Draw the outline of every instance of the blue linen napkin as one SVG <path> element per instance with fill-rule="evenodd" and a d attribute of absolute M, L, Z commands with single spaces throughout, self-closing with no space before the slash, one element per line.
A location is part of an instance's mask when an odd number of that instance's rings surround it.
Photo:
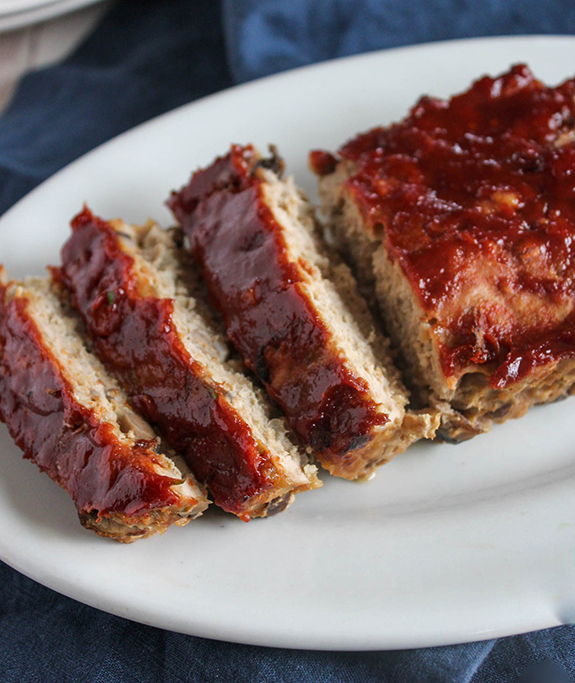
<path fill-rule="evenodd" d="M 318 60 L 383 47 L 461 36 L 519 33 L 575 31 L 575 9 L 568 0 L 543 3 L 512 1 L 412 0 L 409 4 L 391 0 L 224 0 L 223 14 L 214 0 L 124 0 L 118 3 L 91 37 L 64 63 L 25 77 L 8 111 L 0 118 L 0 214 L 41 181 L 78 156 L 120 132 L 173 107 L 241 81 Z M 0 563 L 0 681 L 13 682 L 151 683 L 165 681 L 238 682 L 391 683 L 407 681 L 447 683 L 555 683 L 575 679 L 575 627 L 564 627 L 515 637 L 457 646 L 406 651 L 359 653 L 306 652 L 238 645 L 191 637 L 129 622 L 80 604 L 43 587 Z"/>
<path fill-rule="evenodd" d="M 117 5 L 100 26 L 74 54 L 62 64 L 26 75 L 9 109 L 0 119 L 0 214 L 40 182 L 94 147 L 128 129 L 159 114 L 233 84 L 225 55 L 219 3 L 208 0 L 162 0 L 125 0 Z"/>
<path fill-rule="evenodd" d="M 571 34 L 575 32 L 575 4 L 569 0 L 475 0 L 223 0 L 224 15 L 229 61 L 235 80 L 241 82 L 315 62 L 380 49 L 433 41 L 478 36 L 541 34 Z"/>

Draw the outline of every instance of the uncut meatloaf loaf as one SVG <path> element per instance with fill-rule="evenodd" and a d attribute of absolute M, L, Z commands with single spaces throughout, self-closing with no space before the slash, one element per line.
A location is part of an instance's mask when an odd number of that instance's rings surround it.
<path fill-rule="evenodd" d="M 205 304 L 190 253 L 181 248 L 179 230 L 163 231 L 151 222 L 143 226 L 128 225 L 119 220 L 107 222 L 94 216 L 86 209 L 72 222 L 73 232 L 62 250 L 62 268 L 54 274 L 71 293 L 73 303 L 83 319 L 99 356 L 109 370 L 117 376 L 137 409 L 156 426 L 164 438 L 185 457 L 196 477 L 207 486 L 216 504 L 246 521 L 253 517 L 269 516 L 286 508 L 296 493 L 320 486 L 315 469 L 289 440 L 283 420 L 272 419 L 264 397 L 228 358 L 228 348 Z"/>
<path fill-rule="evenodd" d="M 350 479 L 367 476 L 414 441 L 434 431 L 431 416 L 406 413 L 407 394 L 391 362 L 385 340 L 375 336 L 373 323 L 346 265 L 331 262 L 320 243 L 310 206 L 290 180 L 281 180 L 283 164 L 277 155 L 264 160 L 253 147 L 232 146 L 230 153 L 216 160 L 209 168 L 196 172 L 187 186 L 173 194 L 168 204 L 187 235 L 192 252 L 199 261 L 212 303 L 222 315 L 227 333 L 250 369 L 258 375 L 272 399 L 281 407 L 301 442 L 312 451 L 321 464 L 334 475 Z"/>
<path fill-rule="evenodd" d="M 527 67 L 520 64 L 498 78 L 482 77 L 469 90 L 446 101 L 423 97 L 402 122 L 361 134 L 340 148 L 336 156 L 318 150 L 310 155 L 311 166 L 319 176 L 324 211 L 341 251 L 349 256 L 364 285 L 375 290 L 392 340 L 402 353 L 411 384 L 417 388 L 421 399 L 434 401 L 442 411 L 441 436 L 458 441 L 490 428 L 491 423 L 523 415 L 531 405 L 553 401 L 573 391 L 575 364 L 575 79 L 551 88 L 536 80 Z"/>
<path fill-rule="evenodd" d="M 173 523 L 181 526 L 201 513 L 207 506 L 205 492 L 196 483 L 184 463 L 174 460 L 174 453 L 162 447 L 151 427 L 132 411 L 118 385 L 106 372 L 97 359 L 88 352 L 78 330 L 80 322 L 60 300 L 58 290 L 46 279 L 28 279 L 21 283 L 6 282 L 3 270 L 0 288 L 0 417 L 25 455 L 69 493 L 75 503 L 81 523 L 101 535 L 128 542 L 163 531 Z"/>

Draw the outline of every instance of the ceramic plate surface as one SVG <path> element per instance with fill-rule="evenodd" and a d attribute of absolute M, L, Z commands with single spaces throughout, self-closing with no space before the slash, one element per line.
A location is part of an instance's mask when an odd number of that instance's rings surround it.
<path fill-rule="evenodd" d="M 0 433 L 0 558 L 33 579 L 78 600 L 129 619 L 190 634 L 238 642 L 311 649 L 377 649 L 437 645 L 491 638 L 572 622 L 575 615 L 575 398 L 560 403 L 533 409 L 527 417 L 494 428 L 491 433 L 457 446 L 419 443 L 387 465 L 367 484 L 355 484 L 325 476 L 322 490 L 299 495 L 291 509 L 274 518 L 245 524 L 214 509 L 186 527 L 126 547 L 100 538 L 80 528 L 71 499 L 21 455 L 3 427 Z M 171 189 L 185 184 L 191 171 L 227 150 L 230 142 L 276 143 L 296 181 L 314 195 L 314 183 L 306 161 L 310 148 L 334 149 L 357 132 L 401 118 L 422 93 L 446 96 L 466 88 L 472 79 L 486 73 L 496 74 L 523 60 L 550 85 L 574 74 L 575 38 L 530 37 L 462 41 L 374 53 L 306 68 L 232 89 L 169 113 L 117 138 L 74 163 L 27 196 L 0 220 L 0 255 L 12 276 L 43 272 L 46 263 L 58 263 L 60 246 L 69 234 L 69 221 L 86 201 L 98 214 L 139 222 L 151 215 L 167 227 L 171 218 L 163 203 Z"/>
<path fill-rule="evenodd" d="M 51 19 L 98 2 L 103 0 L 0 0 L 0 32 L 12 30 Z"/>

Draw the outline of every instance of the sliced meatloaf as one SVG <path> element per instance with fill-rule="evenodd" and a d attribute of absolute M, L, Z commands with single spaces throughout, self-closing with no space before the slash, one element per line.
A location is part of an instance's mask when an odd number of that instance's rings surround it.
<path fill-rule="evenodd" d="M 552 88 L 538 81 L 522 64 L 497 78 L 482 77 L 467 91 L 446 101 L 423 97 L 402 122 L 361 134 L 340 148 L 336 155 L 319 151 L 311 153 L 311 165 L 319 176 L 323 209 L 340 250 L 350 258 L 358 278 L 377 295 L 393 343 L 401 350 L 409 379 L 423 401 L 432 401 L 442 409 L 442 437 L 459 441 L 489 428 L 492 423 L 523 415 L 531 405 L 553 401 L 572 392 L 575 379 L 575 79 Z"/>
<path fill-rule="evenodd" d="M 128 542 L 163 531 L 173 523 L 181 526 L 200 514 L 208 506 L 205 491 L 198 485 L 185 464 L 176 458 L 171 450 L 165 448 L 150 426 L 131 409 L 122 390 L 94 356 L 87 349 L 79 332 L 80 321 L 60 300 L 58 292 L 48 279 L 28 279 L 21 283 L 6 282 L 3 271 L 0 289 L 0 417 L 25 455 L 69 493 L 75 503 L 81 523 L 101 535 Z"/>
<path fill-rule="evenodd" d="M 190 254 L 180 246 L 182 237 L 178 230 L 164 231 L 151 222 L 143 226 L 132 226 L 118 220 L 108 222 L 95 217 L 86 209 L 72 222 L 73 232 L 62 251 L 62 268 L 54 273 L 71 294 L 71 299 L 84 321 L 99 357 L 125 388 L 133 405 L 154 424 L 172 447 L 183 454 L 196 477 L 207 486 L 217 505 L 247 521 L 252 517 L 263 517 L 282 510 L 293 500 L 294 494 L 320 486 L 315 469 L 289 440 L 284 422 L 273 416 L 264 396 L 228 357 L 228 348 L 203 300 L 203 295 Z"/>
<path fill-rule="evenodd" d="M 253 147 L 232 146 L 230 153 L 216 160 L 209 168 L 196 172 L 187 186 L 172 195 L 168 204 L 183 227 L 193 253 L 199 261 L 211 300 L 222 316 L 227 333 L 247 365 L 259 377 L 271 398 L 280 406 L 300 440 L 332 474 L 351 479 L 369 476 L 376 467 L 404 450 L 412 442 L 433 432 L 433 418 L 405 412 L 408 396 L 392 364 L 385 339 L 375 334 L 372 319 L 346 266 L 330 259 L 326 246 L 321 244 L 310 205 L 290 180 L 281 180 L 283 164 L 276 154 L 264 160 Z"/>

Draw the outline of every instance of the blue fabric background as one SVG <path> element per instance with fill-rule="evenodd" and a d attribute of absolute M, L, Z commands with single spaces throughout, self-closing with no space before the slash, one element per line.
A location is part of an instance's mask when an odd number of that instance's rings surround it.
<path fill-rule="evenodd" d="M 219 4 L 211 0 L 125 0 L 118 4 L 95 33 L 64 63 L 26 76 L 8 110 L 0 120 L 0 213 L 40 182 L 92 148 L 129 128 L 170 109 L 233 84 L 225 55 Z"/>
<path fill-rule="evenodd" d="M 575 4 L 570 0 L 534 1 L 398 0 L 224 0 L 222 10 L 216 0 L 124 0 L 118 3 L 91 37 L 65 63 L 25 77 L 9 109 L 0 119 L 0 213 L 55 171 L 103 141 L 159 113 L 238 82 L 312 62 L 373 49 L 463 36 L 533 33 L 575 33 Z M 458 646 L 407 651 L 364 653 L 302 652 L 228 644 L 166 632 L 115 618 L 52 592 L 0 563 L 0 681 L 109 683 L 194 682 L 283 683 L 298 681 L 321 683 L 420 682 L 431 683 L 557 683 L 575 679 L 575 627 L 566 627 L 510 638 Z"/>
<path fill-rule="evenodd" d="M 571 34 L 575 32 L 575 4 L 570 0 L 270 0 L 224 0 L 224 18 L 230 63 L 235 79 L 240 82 L 310 63 L 371 50 L 455 38 L 534 33 Z"/>

